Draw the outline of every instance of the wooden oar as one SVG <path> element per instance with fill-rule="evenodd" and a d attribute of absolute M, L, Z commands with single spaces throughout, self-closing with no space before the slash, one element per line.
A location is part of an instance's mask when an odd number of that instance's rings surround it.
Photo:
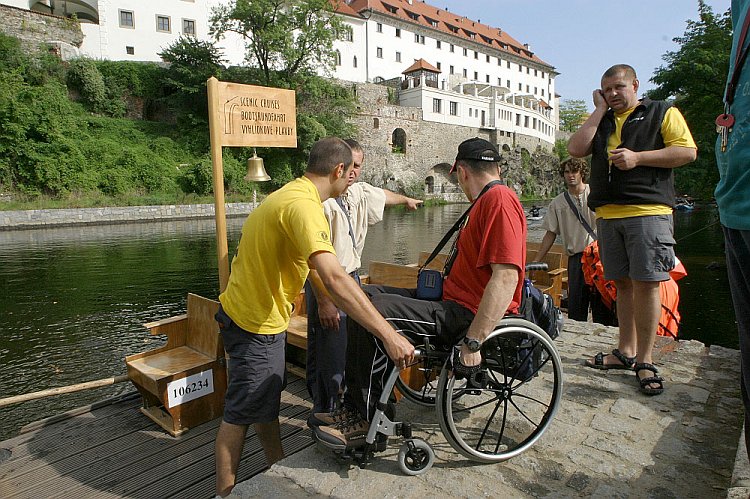
<path fill-rule="evenodd" d="M 119 376 L 108 378 L 55 388 L 0 399 L 0 408 L 11 405 L 31 400 L 43 398 L 50 396 L 69 393 L 112 385 L 130 380 L 126 374 Z"/>

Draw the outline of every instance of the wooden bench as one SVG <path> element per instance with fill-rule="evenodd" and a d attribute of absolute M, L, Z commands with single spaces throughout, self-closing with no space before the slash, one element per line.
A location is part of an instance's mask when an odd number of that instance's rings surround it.
<path fill-rule="evenodd" d="M 188 293 L 186 314 L 144 324 L 151 334 L 167 334 L 167 344 L 160 348 L 128 356 L 126 360 L 128 376 L 142 396 L 143 404 L 141 411 L 172 435 L 176 437 L 190 428 L 222 416 L 227 382 L 223 345 L 217 323 L 214 318 L 219 306 L 219 302 Z"/>

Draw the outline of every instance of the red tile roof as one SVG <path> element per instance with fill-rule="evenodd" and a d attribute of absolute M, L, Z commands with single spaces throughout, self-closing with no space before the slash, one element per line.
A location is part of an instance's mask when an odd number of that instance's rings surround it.
<path fill-rule="evenodd" d="M 425 59 L 420 58 L 419 60 L 415 61 L 413 65 L 408 68 L 401 73 L 404 74 L 410 73 L 418 70 L 424 70 L 436 73 L 441 73 L 441 71 L 424 60 Z"/>
<path fill-rule="evenodd" d="M 360 13 L 368 8 L 380 14 L 396 18 L 409 23 L 437 30 L 446 34 L 477 43 L 544 65 L 551 66 L 539 58 L 535 54 L 505 32 L 499 28 L 495 28 L 428 4 L 420 0 L 352 0 L 346 7 Z"/>
<path fill-rule="evenodd" d="M 344 2 L 344 0 L 330 0 L 331 3 L 336 12 L 354 17 L 361 17 L 357 12 Z"/>

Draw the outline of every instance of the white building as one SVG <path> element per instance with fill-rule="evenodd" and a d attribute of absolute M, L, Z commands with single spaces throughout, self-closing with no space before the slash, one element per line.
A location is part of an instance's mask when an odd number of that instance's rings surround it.
<path fill-rule="evenodd" d="M 537 57 L 529 45 L 519 43 L 500 28 L 489 26 L 418 0 L 349 0 L 338 5 L 337 11 L 350 29 L 335 45 L 337 59 L 333 77 L 354 82 L 377 82 L 401 78 L 400 105 L 422 108 L 424 120 L 495 130 L 502 136 L 525 135 L 539 140 L 549 147 L 554 143 L 558 122 L 554 67 Z M 89 57 L 118 60 L 160 61 L 159 53 L 183 34 L 209 40 L 208 21 L 211 9 L 226 0 L 1 0 L 3 4 L 64 16 L 77 15 L 85 38 L 79 52 Z M 244 45 L 238 36 L 229 36 L 218 44 L 230 64 L 244 64 Z"/>

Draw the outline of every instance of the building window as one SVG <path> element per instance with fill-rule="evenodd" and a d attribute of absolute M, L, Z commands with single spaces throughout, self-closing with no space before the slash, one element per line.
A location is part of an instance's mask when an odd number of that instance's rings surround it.
<path fill-rule="evenodd" d="M 530 74 L 530 67 L 526 67 L 526 73 L 529 74 Z"/>
<path fill-rule="evenodd" d="M 464 68 L 463 71 L 463 77 L 466 78 L 467 78 L 468 73 L 466 68 Z"/>
<path fill-rule="evenodd" d="M 502 82 L 501 78 L 498 78 L 497 80 L 497 84 L 498 86 L 502 86 Z"/>
<path fill-rule="evenodd" d="M 468 56 L 468 52 L 467 48 L 463 48 L 463 54 L 464 56 Z"/>
<path fill-rule="evenodd" d="M 506 86 L 509 90 L 511 87 L 511 82 L 510 80 L 506 80 Z"/>
<path fill-rule="evenodd" d="M 379 58 L 383 58 L 383 50 L 381 47 L 377 47 L 376 50 L 376 57 Z"/>
<path fill-rule="evenodd" d="M 395 36 L 400 38 L 401 36 L 401 29 L 399 28 L 395 28 Z"/>
<path fill-rule="evenodd" d="M 186 19 L 182 19 L 182 30 L 184 35 L 196 36 L 196 24 L 195 20 Z"/>
<path fill-rule="evenodd" d="M 406 154 L 406 133 L 402 128 L 398 128 L 393 131 L 391 139 L 392 139 L 392 152 Z M 395 116 L 398 117 L 398 115 Z"/>
<path fill-rule="evenodd" d="M 474 51 L 474 58 L 478 60 L 478 52 L 476 51 Z"/>
<path fill-rule="evenodd" d="M 543 96 L 544 98 L 545 94 L 545 89 L 542 88 L 541 91 L 541 96 Z"/>
<path fill-rule="evenodd" d="M 134 55 L 134 47 L 132 46 L 126 46 L 126 54 L 129 55 Z"/>
<path fill-rule="evenodd" d="M 398 50 L 395 54 L 395 58 L 396 62 L 401 62 L 401 52 L 398 52 Z"/>
<path fill-rule="evenodd" d="M 522 72 L 522 67 L 520 63 L 518 66 L 519 73 L 520 72 Z"/>
<path fill-rule="evenodd" d="M 490 61 L 490 55 L 486 55 L 486 62 L 489 63 Z"/>
<path fill-rule="evenodd" d="M 354 56 L 353 59 L 353 67 L 356 68 L 358 67 L 358 63 L 357 56 Z"/>
<path fill-rule="evenodd" d="M 525 128 L 529 128 L 529 116 L 524 116 L 524 126 Z"/>
<path fill-rule="evenodd" d="M 526 85 L 526 93 L 530 93 L 530 86 L 528 85 Z"/>
<path fill-rule="evenodd" d="M 425 39 L 424 35 L 420 35 L 415 33 L 415 40 L 414 38 L 415 43 L 418 43 L 425 44 Z"/>
<path fill-rule="evenodd" d="M 511 65 L 510 61 L 506 61 L 507 67 L 509 70 L 511 66 Z"/>
<path fill-rule="evenodd" d="M 442 41 L 438 40 L 436 42 L 436 47 L 437 49 L 441 49 L 441 42 Z"/>
<path fill-rule="evenodd" d="M 341 55 L 340 51 L 336 50 L 334 53 L 334 61 L 336 66 L 341 66 Z"/>
<path fill-rule="evenodd" d="M 450 101 L 449 105 L 449 109 L 450 115 L 455 116 L 459 115 L 458 114 L 458 102 Z"/>
<path fill-rule="evenodd" d="M 377 23 L 376 26 L 376 30 L 378 33 L 382 33 L 383 27 L 382 23 Z"/>
<path fill-rule="evenodd" d="M 522 83 L 519 83 L 518 86 L 518 91 L 522 91 L 523 87 L 522 88 Z"/>
<path fill-rule="evenodd" d="M 536 68 L 534 71 L 534 76 L 538 76 L 538 71 Z"/>
<path fill-rule="evenodd" d="M 119 26 L 125 28 L 134 28 L 134 15 L 133 11 L 119 10 Z"/>
<path fill-rule="evenodd" d="M 500 66 L 501 66 L 502 62 L 502 60 L 498 57 L 497 61 L 497 65 Z"/>
<path fill-rule="evenodd" d="M 171 24 L 170 17 L 168 16 L 156 15 L 156 30 L 159 32 L 167 32 L 167 33 L 171 32 Z"/>
<path fill-rule="evenodd" d="M 437 62 L 436 65 L 437 69 L 441 70 L 441 62 Z"/>
<path fill-rule="evenodd" d="M 353 29 L 349 26 L 347 26 L 342 29 L 341 37 L 339 38 L 344 41 L 353 42 Z"/>
<path fill-rule="evenodd" d="M 378 119 L 377 117 L 373 119 L 373 128 L 375 129 L 379 129 L 379 125 L 380 125 L 379 121 L 379 117 Z"/>
<path fill-rule="evenodd" d="M 538 92 L 538 87 L 534 87 L 534 94 L 537 94 Z"/>
<path fill-rule="evenodd" d="M 478 72 L 475 71 L 474 74 L 474 81 L 478 81 Z"/>
<path fill-rule="evenodd" d="M 455 46 L 452 44 L 450 44 L 450 51 L 452 54 L 455 50 Z"/>
<path fill-rule="evenodd" d="M 454 74 L 454 66 L 452 65 L 450 65 L 449 70 L 449 74 L 452 75 Z"/>
<path fill-rule="evenodd" d="M 433 98 L 433 112 L 436 113 L 442 113 L 441 109 L 442 101 L 441 99 Z"/>

